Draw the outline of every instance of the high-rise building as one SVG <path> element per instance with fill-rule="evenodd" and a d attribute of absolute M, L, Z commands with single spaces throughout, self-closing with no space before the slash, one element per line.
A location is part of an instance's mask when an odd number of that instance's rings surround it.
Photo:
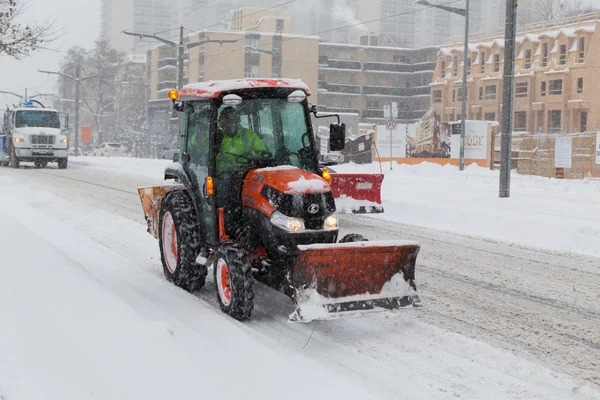
<path fill-rule="evenodd" d="M 109 41 L 110 45 L 117 50 L 129 52 L 135 48 L 135 44 L 139 42 L 137 38 L 123 34 L 122 30 L 128 30 L 139 33 L 149 34 L 166 32 L 171 29 L 171 0 L 101 0 L 101 37 Z"/>

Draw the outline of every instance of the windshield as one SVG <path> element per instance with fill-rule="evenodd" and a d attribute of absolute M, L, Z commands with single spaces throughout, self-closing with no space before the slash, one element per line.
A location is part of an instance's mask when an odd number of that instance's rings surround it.
<path fill-rule="evenodd" d="M 30 110 L 26 111 L 17 111 L 15 119 L 15 128 L 36 127 L 53 128 L 60 129 L 60 123 L 59 116 L 57 112 L 47 111 L 38 111 Z"/>
<path fill-rule="evenodd" d="M 218 120 L 219 130 L 222 134 L 222 141 L 217 159 L 217 168 L 223 162 L 231 167 L 247 164 L 248 159 L 255 160 L 270 160 L 269 166 L 291 165 L 304 169 L 311 170 L 315 168 L 311 156 L 312 145 L 310 141 L 306 120 L 305 110 L 302 103 L 291 103 L 284 99 L 254 99 L 245 101 L 237 107 L 224 105 L 220 107 Z"/>

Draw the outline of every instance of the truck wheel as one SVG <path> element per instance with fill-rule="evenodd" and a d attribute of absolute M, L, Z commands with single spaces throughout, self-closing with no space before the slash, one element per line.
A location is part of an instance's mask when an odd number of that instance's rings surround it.
<path fill-rule="evenodd" d="M 195 208 L 188 194 L 181 191 L 175 191 L 167 195 L 162 203 L 159 215 L 159 243 L 162 263 L 165 277 L 179 287 L 187 291 L 192 292 L 200 289 L 204 286 L 207 273 L 207 267 L 196 263 L 196 258 L 199 253 L 200 243 L 199 225 L 197 220 Z"/>
<path fill-rule="evenodd" d="M 214 264 L 214 278 L 217 290 L 217 297 L 222 311 L 234 318 L 241 321 L 250 319 L 254 304 L 253 278 L 251 265 L 246 252 L 242 247 L 234 243 L 223 243 L 218 248 Z"/>
<path fill-rule="evenodd" d="M 16 156 L 16 153 L 14 147 L 11 146 L 10 148 L 9 159 L 9 165 L 11 168 L 15 168 L 18 169 L 20 165 L 20 162 Z"/>
<path fill-rule="evenodd" d="M 64 158 L 66 159 L 60 159 L 58 162 L 58 168 L 61 169 L 66 169 L 68 165 L 68 158 Z"/>
<path fill-rule="evenodd" d="M 354 234 L 348 234 L 344 236 L 340 241 L 339 239 L 339 243 L 348 243 L 352 242 L 369 241 L 365 237 L 359 234 L 358 234 L 352 233 Z"/>

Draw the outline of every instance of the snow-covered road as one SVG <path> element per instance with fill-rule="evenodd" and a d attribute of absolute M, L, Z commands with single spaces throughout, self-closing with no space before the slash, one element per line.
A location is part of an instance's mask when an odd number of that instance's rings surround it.
<path fill-rule="evenodd" d="M 156 241 L 146 232 L 136 187 L 160 182 L 160 161 L 131 170 L 129 175 L 117 173 L 119 160 L 80 159 L 72 161 L 68 170 L 0 169 L 0 244 L 3 254 L 0 279 L 0 395 L 6 399 L 93 398 L 185 398 L 198 393 L 219 394 L 223 397 L 270 398 L 479 399 L 600 399 L 600 259 L 581 255 L 561 255 L 382 220 L 371 216 L 343 216 L 343 233 L 357 231 L 372 239 L 406 238 L 419 240 L 422 247 L 417 266 L 417 282 L 424 305 L 419 309 L 309 324 L 288 324 L 287 317 L 294 307 L 285 296 L 259 285 L 254 318 L 243 325 L 224 316 L 217 307 L 212 281 L 195 297 L 168 284 L 162 276 Z M 23 255 L 32 243 L 36 250 Z"/>

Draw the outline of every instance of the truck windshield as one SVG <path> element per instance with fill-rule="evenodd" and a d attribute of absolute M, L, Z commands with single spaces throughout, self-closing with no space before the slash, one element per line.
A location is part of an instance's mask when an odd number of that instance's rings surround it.
<path fill-rule="evenodd" d="M 58 112 L 48 111 L 26 110 L 28 111 L 17 111 L 15 119 L 15 128 L 34 127 L 53 128 L 60 129 L 60 122 Z"/>
<path fill-rule="evenodd" d="M 220 129 L 223 133 L 221 152 L 240 154 L 251 152 L 262 152 L 261 158 L 270 158 L 275 165 L 291 165 L 310 170 L 315 168 L 311 159 L 312 145 L 306 120 L 306 112 L 302 103 L 291 103 L 284 99 L 258 99 L 244 100 L 239 106 L 235 107 L 224 105 L 220 107 L 218 120 Z M 225 154 L 225 158 L 231 158 L 230 162 L 234 163 L 241 160 L 233 156 L 229 157 Z M 229 125 L 234 130 L 227 135 Z"/>

